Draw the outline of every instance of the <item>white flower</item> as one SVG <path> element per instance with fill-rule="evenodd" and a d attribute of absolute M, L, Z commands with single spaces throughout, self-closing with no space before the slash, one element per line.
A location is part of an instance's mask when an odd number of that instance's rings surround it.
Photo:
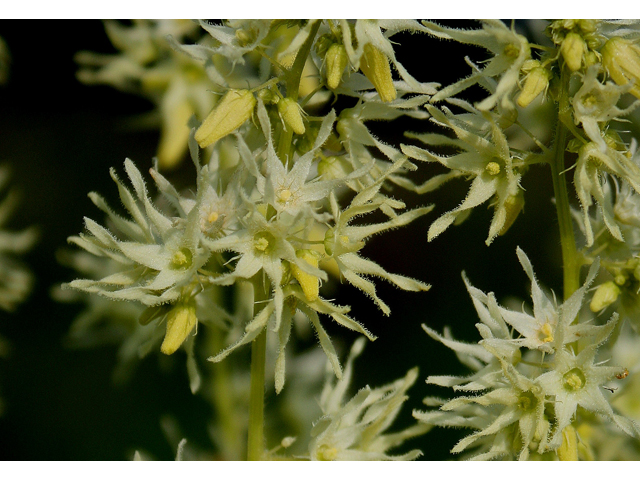
<path fill-rule="evenodd" d="M 407 397 L 405 392 L 414 384 L 418 374 L 417 368 L 410 370 L 405 377 L 385 386 L 372 389 L 367 385 L 349 400 L 345 401 L 346 394 L 351 380 L 354 359 L 360 354 L 364 346 L 364 339 L 359 339 L 353 346 L 342 379 L 335 382 L 328 380 L 323 390 L 320 400 L 323 416 L 315 422 L 311 432 L 312 439 L 309 446 L 309 456 L 311 460 L 413 460 L 421 455 L 420 450 L 414 450 L 402 455 L 388 455 L 389 450 L 400 445 L 407 439 L 426 433 L 431 427 L 424 425 L 416 425 L 395 433 L 385 433 L 395 419 Z"/>
<path fill-rule="evenodd" d="M 480 46 L 487 49 L 494 55 L 486 64 L 482 70 L 473 65 L 475 71 L 470 76 L 442 89 L 430 101 L 437 102 L 453 96 L 475 84 L 479 84 L 483 86 L 487 83 L 492 84 L 496 81 L 495 90 L 491 95 L 477 104 L 477 108 L 481 110 L 489 110 L 497 105 L 506 110 L 516 110 L 512 98 L 518 86 L 520 71 L 525 61 L 530 58 L 530 48 L 527 39 L 506 26 L 503 22 L 496 20 L 482 20 L 482 29 L 470 30 L 463 30 L 444 27 L 431 22 L 422 22 L 429 34 L 444 39 L 452 39 L 462 43 Z"/>
<path fill-rule="evenodd" d="M 607 150 L 607 145 L 602 135 L 600 124 L 611 120 L 618 119 L 630 113 L 640 105 L 640 101 L 635 102 L 625 109 L 621 109 L 616 106 L 622 94 L 629 90 L 627 86 L 620 87 L 611 82 L 604 84 L 600 83 L 597 77 L 600 71 L 600 64 L 590 66 L 583 78 L 583 84 L 573 97 L 572 102 L 574 110 L 575 124 L 581 124 L 590 140 L 598 145 L 604 154 Z"/>
<path fill-rule="evenodd" d="M 602 174 L 607 173 L 618 177 L 631 185 L 636 192 L 640 192 L 640 168 L 637 163 L 637 156 L 630 158 L 622 152 L 607 146 L 604 152 L 597 143 L 591 142 L 580 148 L 574 176 L 574 185 L 583 210 L 583 217 L 584 231 L 586 236 L 587 246 L 593 245 L 594 239 L 593 232 L 588 211 L 594 197 L 602 213 L 602 218 L 607 228 L 613 237 L 619 241 L 624 241 L 619 227 L 616 223 L 610 203 L 605 200 L 605 193 L 602 182 Z"/>
<path fill-rule="evenodd" d="M 469 214 L 471 209 L 491 199 L 495 212 L 490 226 L 487 246 L 500 234 L 505 232 L 520 211 L 523 203 L 521 199 L 523 190 L 520 184 L 521 174 L 519 170 L 525 166 L 525 161 L 512 155 L 504 133 L 488 114 L 477 113 L 469 118 L 468 114 L 454 115 L 449 109 L 443 108 L 444 113 L 433 106 L 427 107 L 432 116 L 431 120 L 436 124 L 453 130 L 458 139 L 454 139 L 438 134 L 431 134 L 423 138 L 432 145 L 450 145 L 462 151 L 454 156 L 444 157 L 414 146 L 402 145 L 402 151 L 409 157 L 424 161 L 435 161 L 456 172 L 456 176 L 463 175 L 473 179 L 467 197 L 458 207 L 444 214 L 431 225 L 428 234 L 428 241 L 432 240 L 443 232 L 453 223 L 462 221 Z M 490 127 L 491 140 L 487 139 L 477 126 L 482 118 Z M 439 178 L 439 186 L 451 177 Z"/>
<path fill-rule="evenodd" d="M 85 217 L 85 223 L 88 233 L 68 240 L 95 255 L 114 259 L 121 264 L 121 270 L 98 280 L 80 279 L 69 282 L 68 287 L 120 300 L 135 300 L 150 306 L 176 301 L 180 298 L 182 289 L 194 281 L 198 270 L 209 258 L 210 252 L 200 246 L 199 209 L 194 207 L 188 212 L 183 211 L 180 203 L 172 203 L 182 215 L 180 221 L 173 220 L 158 210 L 151 202 L 142 176 L 131 160 L 126 159 L 125 168 L 134 188 L 136 199 L 121 182 L 112 168 L 111 175 L 118 187 L 121 200 L 134 221 L 124 219 L 111 210 L 102 197 L 95 193 L 89 195 L 95 205 L 108 215 L 109 220 L 120 234 L 116 236 L 94 221 Z M 169 197 L 170 203 L 176 199 Z"/>
<path fill-rule="evenodd" d="M 619 415 L 615 414 L 609 402 L 604 398 L 602 385 L 625 372 L 623 367 L 607 367 L 594 364 L 595 358 L 598 348 L 608 337 L 604 337 L 599 343 L 594 343 L 589 345 L 576 355 L 565 348 L 558 350 L 555 355 L 552 370 L 541 375 L 537 380 L 547 395 L 553 395 L 555 399 L 554 408 L 556 426 L 550 444 L 550 448 L 558 448 L 562 442 L 562 431 L 570 424 L 578 406 L 607 417 L 628 434 L 636 437 L 640 436 L 640 429 L 635 422 Z"/>
<path fill-rule="evenodd" d="M 427 291 L 431 286 L 422 282 L 400 275 L 390 273 L 374 262 L 359 256 L 358 251 L 364 247 L 366 238 L 381 232 L 407 224 L 432 210 L 433 206 L 418 208 L 393 217 L 383 223 L 361 226 L 353 226 L 348 224 L 356 217 L 374 211 L 381 207 L 385 198 L 374 199 L 385 177 L 399 167 L 399 161 L 394 166 L 390 167 L 380 179 L 357 195 L 351 202 L 350 206 L 341 212 L 333 192 L 330 197 L 331 209 L 336 225 L 326 231 L 324 243 L 326 253 L 336 261 L 341 275 L 350 283 L 370 296 L 386 315 L 390 315 L 390 309 L 376 294 L 374 284 L 362 275 L 381 277 L 406 291 Z"/>

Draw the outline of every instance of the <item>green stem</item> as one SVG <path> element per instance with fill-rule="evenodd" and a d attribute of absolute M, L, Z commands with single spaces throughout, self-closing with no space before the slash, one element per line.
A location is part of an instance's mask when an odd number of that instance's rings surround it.
<path fill-rule="evenodd" d="M 564 300 L 568 299 L 580 286 L 579 280 L 580 266 L 572 222 L 565 171 L 565 164 L 564 160 L 567 132 L 562 122 L 558 122 L 555 143 L 554 155 L 551 164 L 551 169 L 555 199 L 556 209 L 559 226 L 563 265 Z"/>
<path fill-rule="evenodd" d="M 249 420 L 248 435 L 247 458 L 250 461 L 262 460 L 264 453 L 264 407 L 265 385 L 266 331 L 266 329 L 252 342 L 251 353 L 251 368 L 250 373 L 251 377 L 250 388 Z"/>
<path fill-rule="evenodd" d="M 265 448 L 264 441 L 264 407 L 265 385 L 266 329 L 252 342 L 251 357 L 251 371 L 248 440 L 247 454 L 248 460 L 263 460 Z M 321 22 L 316 21 L 310 30 L 309 36 L 299 50 L 292 67 L 283 74 L 287 97 L 297 101 L 302 73 L 319 28 Z M 292 153 L 292 129 L 280 129 L 277 146 L 277 156 L 286 164 Z M 258 273 L 254 279 L 254 315 L 258 313 L 265 304 L 259 300 L 265 300 L 269 289 L 264 283 L 262 274 Z"/>
<path fill-rule="evenodd" d="M 302 74 L 321 22 L 317 20 L 310 30 L 309 36 L 299 50 L 292 66 L 283 75 L 287 97 L 297 101 Z M 277 148 L 279 157 L 285 165 L 292 155 L 293 139 L 293 131 L 289 128 L 287 129 L 282 129 L 280 133 Z"/>

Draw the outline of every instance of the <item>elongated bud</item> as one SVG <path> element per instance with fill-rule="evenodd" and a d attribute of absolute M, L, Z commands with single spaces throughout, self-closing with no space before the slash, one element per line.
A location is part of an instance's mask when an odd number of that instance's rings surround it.
<path fill-rule="evenodd" d="M 278 102 L 278 110 L 286 126 L 292 129 L 297 135 L 303 135 L 306 131 L 299 105 L 295 100 L 287 97 L 282 99 Z"/>
<path fill-rule="evenodd" d="M 524 206 L 524 195 L 521 190 L 515 195 L 511 195 L 506 198 L 504 204 L 506 211 L 506 215 L 505 222 L 503 226 L 498 235 L 502 236 L 506 233 L 515 221 L 518 216 L 522 210 Z"/>
<path fill-rule="evenodd" d="M 253 111 L 256 104 L 256 100 L 253 94 L 247 90 L 229 90 L 222 98 L 218 104 L 207 117 L 195 133 L 195 139 L 202 149 L 209 146 L 238 128 L 247 120 L 251 117 Z"/>
<path fill-rule="evenodd" d="M 325 57 L 327 77 L 327 86 L 332 90 L 338 87 L 342 79 L 343 72 L 348 63 L 348 56 L 344 45 L 334 42 L 328 50 Z"/>
<path fill-rule="evenodd" d="M 302 270 L 296 265 L 292 263 L 290 266 L 291 268 L 291 272 L 300 285 L 307 300 L 311 302 L 317 300 L 319 295 L 319 278 Z M 296 256 L 310 265 L 316 268 L 318 267 L 319 259 L 319 254 L 312 250 L 297 250 Z"/>
<path fill-rule="evenodd" d="M 579 70 L 582 63 L 583 57 L 587 49 L 586 45 L 582 37 L 578 34 L 574 32 L 569 32 L 563 41 L 561 47 L 561 52 L 566 64 L 571 71 L 575 71 Z"/>
<path fill-rule="evenodd" d="M 550 71 L 543 67 L 536 67 L 531 70 L 527 76 L 522 91 L 517 100 L 517 104 L 523 108 L 527 106 L 541 93 L 547 89 L 549 85 L 549 82 L 552 76 Z"/>
<path fill-rule="evenodd" d="M 397 93 L 392 78 L 389 62 L 387 58 L 381 51 L 371 44 L 364 45 L 364 52 L 360 62 L 360 69 L 371 82 L 374 86 L 380 97 L 383 102 L 389 102 L 395 100 Z"/>
<path fill-rule="evenodd" d="M 560 447 L 558 448 L 557 453 L 559 460 L 564 461 L 578 461 L 578 441 L 576 432 L 572 425 L 567 425 L 562 432 L 563 441 Z"/>
<path fill-rule="evenodd" d="M 195 301 L 191 300 L 186 302 L 180 302 L 173 307 L 169 312 L 167 316 L 167 324 L 165 337 L 161 347 L 162 354 L 170 355 L 176 351 L 182 344 L 193 329 L 197 322 Z"/>
<path fill-rule="evenodd" d="M 625 85 L 631 81 L 635 82 L 630 91 L 635 97 L 640 98 L 640 50 L 639 46 L 628 40 L 618 37 L 614 37 L 605 43 L 601 51 L 603 64 L 612 79 L 619 85 Z"/>
<path fill-rule="evenodd" d="M 621 292 L 621 291 L 614 281 L 608 281 L 598 286 L 591 301 L 590 306 L 591 311 L 598 312 L 615 302 L 618 298 Z"/>

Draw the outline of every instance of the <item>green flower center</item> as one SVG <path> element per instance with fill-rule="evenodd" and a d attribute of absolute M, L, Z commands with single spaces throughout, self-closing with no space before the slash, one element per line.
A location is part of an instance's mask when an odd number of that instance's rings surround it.
<path fill-rule="evenodd" d="M 264 231 L 265 232 L 260 232 L 255 235 L 253 243 L 254 248 L 258 253 L 267 254 L 271 253 L 275 247 L 276 241 L 275 237 L 271 233 Z"/>
<path fill-rule="evenodd" d="M 582 370 L 576 367 L 564 374 L 563 378 L 563 382 L 564 388 L 570 391 L 576 391 L 584 387 L 586 379 Z"/>
<path fill-rule="evenodd" d="M 517 404 L 520 409 L 526 411 L 530 411 L 535 409 L 538 403 L 537 397 L 530 391 L 526 391 L 521 394 L 518 399 Z"/>
<path fill-rule="evenodd" d="M 171 258 L 170 268 L 175 269 L 186 269 L 190 267 L 192 263 L 192 253 L 188 248 L 184 247 L 174 252 Z"/>

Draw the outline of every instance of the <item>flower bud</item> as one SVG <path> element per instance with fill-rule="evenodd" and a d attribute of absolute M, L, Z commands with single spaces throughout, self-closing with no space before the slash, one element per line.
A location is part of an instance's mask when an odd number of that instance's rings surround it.
<path fill-rule="evenodd" d="M 612 281 L 608 281 L 598 286 L 591 301 L 590 306 L 591 311 L 598 312 L 615 302 L 618 298 L 621 292 L 620 288 Z"/>
<path fill-rule="evenodd" d="M 297 265 L 292 263 L 290 266 L 292 275 L 299 283 L 302 289 L 306 299 L 310 302 L 317 300 L 319 295 L 319 278 L 316 276 L 303 271 Z M 312 250 L 297 250 L 296 256 L 310 265 L 316 268 L 318 267 L 319 259 L 319 254 Z"/>
<path fill-rule="evenodd" d="M 515 221 L 518 216 L 522 210 L 524 206 L 524 195 L 522 189 L 515 195 L 511 195 L 506 198 L 504 204 L 506 211 L 506 215 L 505 222 L 502 228 L 498 234 L 500 236 L 504 235 Z"/>
<path fill-rule="evenodd" d="M 529 73 L 526 78 L 524 86 L 517 100 L 517 104 L 523 108 L 529 105 L 537 96 L 548 88 L 549 82 L 552 76 L 550 71 L 543 67 L 534 67 Z"/>
<path fill-rule="evenodd" d="M 180 302 L 173 307 L 169 312 L 167 316 L 167 324 L 165 337 L 161 347 L 162 354 L 170 355 L 176 351 L 182 344 L 193 329 L 197 322 L 195 301 L 192 299 L 186 302 Z"/>
<path fill-rule="evenodd" d="M 251 117 L 254 108 L 256 104 L 256 100 L 253 94 L 247 90 L 229 90 L 203 122 L 195 134 L 195 139 L 202 149 L 213 144 L 221 138 L 231 133 L 238 128 L 247 120 Z"/>
<path fill-rule="evenodd" d="M 578 34 L 574 32 L 570 32 L 566 36 L 561 45 L 561 53 L 568 68 L 573 72 L 579 70 L 581 66 L 584 54 L 586 53 L 587 47 L 582 37 Z"/>
<path fill-rule="evenodd" d="M 364 51 L 360 63 L 360 68 L 366 77 L 371 81 L 383 102 L 389 102 L 395 100 L 397 93 L 392 78 L 389 62 L 386 56 L 377 48 L 370 44 L 365 44 Z"/>
<path fill-rule="evenodd" d="M 328 50 L 325 57 L 327 80 L 327 86 L 332 90 L 338 87 L 342 79 L 343 72 L 348 63 L 348 56 L 344 45 L 334 42 Z"/>
<path fill-rule="evenodd" d="M 277 105 L 280 114 L 286 126 L 292 129 L 295 134 L 303 135 L 306 131 L 299 105 L 295 100 L 287 97 L 280 100 Z"/>
<path fill-rule="evenodd" d="M 562 432 L 563 440 L 561 446 L 557 449 L 557 453 L 559 460 L 564 461 L 578 461 L 578 441 L 576 432 L 572 425 L 567 425 Z"/>
<path fill-rule="evenodd" d="M 620 86 L 625 85 L 631 81 L 635 83 L 629 91 L 638 98 L 640 98 L 640 50 L 639 46 L 628 40 L 618 37 L 614 37 L 606 42 L 601 51 L 603 64 L 611 78 Z"/>

